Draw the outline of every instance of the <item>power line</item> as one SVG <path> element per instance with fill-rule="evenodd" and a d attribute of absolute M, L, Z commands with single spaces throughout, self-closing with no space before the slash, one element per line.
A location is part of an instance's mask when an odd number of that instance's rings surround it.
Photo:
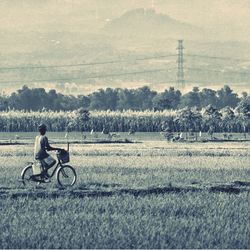
<path fill-rule="evenodd" d="M 103 65 L 108 64 L 125 63 L 129 63 L 132 61 L 141 61 L 155 59 L 166 58 L 176 56 L 176 54 L 166 54 L 168 55 L 163 55 L 148 57 L 140 58 L 136 58 L 128 60 L 115 60 L 111 61 L 95 62 L 86 63 L 72 64 L 53 65 L 48 65 L 34 66 L 18 66 L 4 67 L 0 68 L 0 70 L 9 70 L 28 69 L 34 69 L 53 68 L 58 68 L 75 67 L 86 66 Z"/>
<path fill-rule="evenodd" d="M 143 74 L 160 72 L 164 72 L 177 69 L 175 68 L 177 67 L 171 67 L 173 68 L 163 69 L 158 69 L 150 70 L 138 71 L 119 73 L 109 74 L 91 75 L 83 77 L 63 78 L 59 78 L 41 79 L 21 80 L 4 81 L 0 81 L 0 84 L 19 83 L 24 83 L 39 82 L 66 81 L 81 80 L 85 80 L 99 78 L 115 77 L 116 76 L 130 75 Z M 198 68 L 192 68 L 188 67 L 187 70 L 204 71 L 208 72 L 225 73 L 235 73 L 243 75 L 249 75 L 250 73 L 250 72 L 235 72 L 237 71 L 231 72 L 233 71 L 228 72 L 224 72 L 217 70 L 206 69 Z M 193 82 L 189 80 L 188 80 L 185 82 Z M 166 82 L 171 82 L 167 80 L 166 80 Z M 175 81 L 170 81 L 173 82 L 177 82 Z"/>
<path fill-rule="evenodd" d="M 20 66 L 8 67 L 0 68 L 0 70 L 10 70 L 27 69 L 34 69 L 51 68 L 59 68 L 70 67 L 87 66 L 97 65 L 110 64 L 124 62 L 126 61 L 118 60 L 120 61 L 116 60 L 118 61 L 111 61 L 101 62 L 89 63 L 71 64 L 53 65 L 34 66 Z"/>
<path fill-rule="evenodd" d="M 213 81 L 215 80 L 211 81 L 213 80 L 209 81 L 199 80 L 194 79 L 196 80 L 189 79 L 185 79 L 185 83 L 204 83 L 208 84 L 219 83 L 223 82 L 224 83 L 223 81 Z M 157 82 L 159 81 L 153 82 L 156 84 L 171 83 L 176 83 L 176 80 L 164 80 L 166 81 L 161 81 Z"/>
<path fill-rule="evenodd" d="M 233 71 L 229 71 L 225 72 L 227 71 L 223 71 L 208 69 L 197 68 L 187 67 L 189 68 L 185 68 L 189 70 L 202 71 L 212 72 L 224 74 L 236 74 L 245 75 L 249 75 L 250 73 L 250 72 L 243 72 Z"/>
<path fill-rule="evenodd" d="M 142 74 L 149 73 L 162 72 L 162 71 L 166 72 L 166 69 L 156 69 L 152 70 L 138 71 L 130 72 L 118 73 L 114 74 L 96 75 L 89 76 L 85 77 L 67 78 L 59 78 L 45 79 L 41 79 L 23 80 L 3 81 L 0 81 L 0 84 L 19 83 L 25 83 L 38 82 L 63 81 L 81 80 L 85 80 L 99 78 L 104 78 L 117 76 L 130 75 Z M 171 68 L 167 69 L 169 70 L 173 69 Z"/>
<path fill-rule="evenodd" d="M 244 59 L 236 58 L 226 57 L 210 56 L 203 55 L 193 54 L 185 54 L 185 56 L 190 57 L 206 58 L 211 59 L 227 60 L 235 61 L 239 61 L 246 62 L 250 61 L 250 59 Z"/>
<path fill-rule="evenodd" d="M 135 59 L 136 61 L 147 60 L 155 59 L 166 58 L 170 57 L 177 56 L 177 54 L 170 54 L 166 55 L 162 55 L 150 57 L 140 58 Z"/>
<path fill-rule="evenodd" d="M 4 67 L 0 67 L 0 70 L 9 70 L 28 69 L 34 69 L 53 68 L 57 68 L 76 67 L 86 66 L 103 65 L 108 64 L 125 63 L 129 63 L 132 61 L 143 61 L 148 60 L 165 58 L 177 56 L 177 54 L 167 54 L 165 55 L 161 55 L 148 57 L 140 58 L 134 58 L 126 60 L 117 60 L 98 62 L 81 63 L 77 64 L 71 64 L 51 65 L 43 65 L 39 66 L 34 65 L 26 66 L 16 66 Z M 244 61 L 250 61 L 250 58 L 249 60 L 245 60 L 227 57 L 220 57 L 192 54 L 184 54 L 188 57 L 197 57 L 201 58 L 218 59 L 225 60 Z"/>
<path fill-rule="evenodd" d="M 224 81 L 220 80 L 214 81 L 216 80 L 206 81 L 202 80 L 198 80 L 194 79 L 196 80 L 187 79 L 186 82 L 191 83 L 196 83 L 200 84 L 198 83 L 209 84 L 214 84 L 221 83 L 226 84 Z M 240 84 L 240 82 L 235 82 L 236 84 Z"/>

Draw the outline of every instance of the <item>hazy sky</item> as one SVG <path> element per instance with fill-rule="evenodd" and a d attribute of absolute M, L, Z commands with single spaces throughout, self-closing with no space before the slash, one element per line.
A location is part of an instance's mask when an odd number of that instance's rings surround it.
<path fill-rule="evenodd" d="M 212 29 L 225 35 L 225 39 L 244 40 L 250 41 L 250 0 L 0 0 L 0 30 L 5 30 L 12 31 L 17 30 L 26 31 L 33 30 L 52 31 L 56 28 L 61 29 L 62 27 L 67 30 L 73 30 L 79 26 L 87 28 L 94 24 L 98 27 L 103 25 L 111 19 L 119 16 L 128 10 L 141 7 L 148 8 L 153 6 L 157 12 L 164 13 L 178 20 L 196 25 L 208 29 Z"/>

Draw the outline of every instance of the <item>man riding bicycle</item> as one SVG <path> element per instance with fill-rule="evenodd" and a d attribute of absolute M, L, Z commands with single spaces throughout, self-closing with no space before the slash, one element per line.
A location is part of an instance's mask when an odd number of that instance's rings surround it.
<path fill-rule="evenodd" d="M 49 144 L 47 136 L 45 136 L 47 129 L 46 125 L 45 124 L 41 124 L 38 128 L 40 135 L 36 136 L 35 140 L 34 157 L 37 162 L 38 160 L 41 166 L 42 170 L 41 176 L 42 175 L 45 181 L 49 181 L 49 177 L 46 171 L 56 163 L 56 160 L 50 156 L 47 152 L 48 151 L 52 151 L 56 150 L 63 151 L 63 149 L 51 147 L 50 144 Z"/>

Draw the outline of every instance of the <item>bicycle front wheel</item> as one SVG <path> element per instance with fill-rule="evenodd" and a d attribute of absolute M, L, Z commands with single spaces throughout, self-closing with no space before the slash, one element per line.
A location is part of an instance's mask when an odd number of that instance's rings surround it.
<path fill-rule="evenodd" d="M 60 167 L 57 172 L 56 176 L 58 183 L 61 187 L 70 187 L 74 185 L 76 181 L 77 176 L 76 173 L 75 169 L 71 166 L 69 165 L 65 165 L 61 167 Z"/>

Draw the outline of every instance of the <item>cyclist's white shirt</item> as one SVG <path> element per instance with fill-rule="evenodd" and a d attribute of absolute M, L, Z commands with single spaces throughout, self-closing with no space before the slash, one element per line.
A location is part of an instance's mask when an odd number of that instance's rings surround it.
<path fill-rule="evenodd" d="M 42 160 L 47 157 L 49 156 L 47 152 L 46 151 L 46 147 L 49 145 L 47 137 L 44 135 L 38 135 L 38 137 L 37 135 L 35 139 L 34 154 L 34 159 L 38 160 Z"/>
<path fill-rule="evenodd" d="M 41 139 L 40 136 L 36 136 L 35 140 L 34 153 L 34 159 L 36 159 L 36 155 L 37 155 L 41 148 L 40 139 Z"/>

